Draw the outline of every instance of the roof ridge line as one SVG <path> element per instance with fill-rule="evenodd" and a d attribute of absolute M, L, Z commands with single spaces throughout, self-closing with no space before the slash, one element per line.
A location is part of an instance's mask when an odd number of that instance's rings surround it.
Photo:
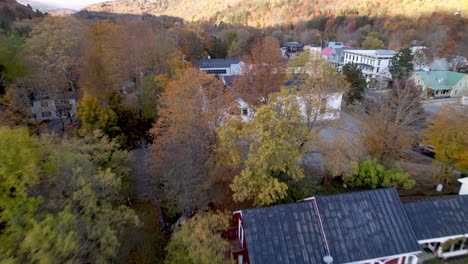
<path fill-rule="evenodd" d="M 319 209 L 317 204 L 316 201 L 315 197 L 311 197 L 313 198 L 311 199 L 314 205 L 314 207 L 317 213 L 317 218 L 319 222 L 319 227 L 321 232 L 322 238 L 324 242 L 325 248 L 328 254 L 328 256 L 332 256 L 331 255 L 329 247 L 328 242 L 323 225 Z"/>

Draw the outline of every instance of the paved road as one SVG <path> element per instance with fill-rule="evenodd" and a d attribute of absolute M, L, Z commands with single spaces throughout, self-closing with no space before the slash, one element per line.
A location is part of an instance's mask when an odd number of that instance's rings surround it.
<path fill-rule="evenodd" d="M 468 110 L 468 106 L 460 103 L 462 102 L 461 98 L 444 98 L 442 99 L 433 99 L 425 100 L 423 103 L 423 107 L 426 113 L 430 115 L 432 115 L 438 112 L 442 106 L 443 104 L 450 103 L 454 103 Z"/>

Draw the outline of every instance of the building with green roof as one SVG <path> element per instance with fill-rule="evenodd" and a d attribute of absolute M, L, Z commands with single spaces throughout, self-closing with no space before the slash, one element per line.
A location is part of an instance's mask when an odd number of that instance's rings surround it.
<path fill-rule="evenodd" d="M 468 75 L 463 73 L 448 71 L 417 71 L 419 72 L 414 72 L 410 79 L 414 81 L 416 85 L 420 85 L 423 89 L 424 95 L 431 97 L 441 98 L 442 97 L 460 97 L 468 95 Z"/>

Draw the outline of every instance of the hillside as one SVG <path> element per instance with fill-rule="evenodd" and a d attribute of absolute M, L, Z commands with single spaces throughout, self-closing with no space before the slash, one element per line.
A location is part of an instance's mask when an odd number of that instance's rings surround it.
<path fill-rule="evenodd" d="M 436 11 L 440 13 L 454 13 L 458 12 L 465 15 L 468 10 L 468 2 L 456 0 L 435 0 L 431 1 L 419 0 L 386 1 L 372 0 L 339 1 L 335 0 L 235 0 L 228 1 L 214 0 L 117 0 L 117 1 L 98 4 L 88 7 L 88 11 L 104 12 L 141 15 L 139 14 L 166 15 L 180 17 L 188 21 L 203 21 L 210 20 L 217 24 L 221 22 L 228 23 L 241 23 L 248 26 L 261 27 L 288 24 L 295 24 L 302 21 L 307 21 L 318 15 L 336 16 L 344 14 L 375 16 L 398 15 L 416 17 L 423 15 L 429 15 Z"/>
<path fill-rule="evenodd" d="M 23 5 L 14 0 L 0 0 L 0 29 L 9 30 L 10 26 L 16 21 L 24 19 L 32 19 L 36 17 L 42 17 L 45 15 L 37 10 L 35 12 L 30 5 Z"/>

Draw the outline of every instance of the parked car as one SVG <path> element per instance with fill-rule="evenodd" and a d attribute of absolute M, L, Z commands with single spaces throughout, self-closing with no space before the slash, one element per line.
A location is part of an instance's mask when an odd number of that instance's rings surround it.
<path fill-rule="evenodd" d="M 432 158 L 435 158 L 434 146 L 430 145 L 425 145 L 420 143 L 416 143 L 418 144 L 413 145 L 412 149 L 415 151 Z"/>

